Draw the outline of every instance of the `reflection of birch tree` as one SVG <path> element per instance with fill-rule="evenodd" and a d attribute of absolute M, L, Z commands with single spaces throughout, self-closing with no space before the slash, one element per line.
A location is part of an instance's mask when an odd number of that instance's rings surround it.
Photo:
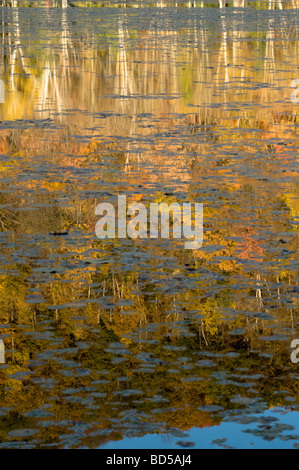
<path fill-rule="evenodd" d="M 116 71 L 117 73 L 118 89 L 120 94 L 126 96 L 132 94 L 133 90 L 133 81 L 132 68 L 130 66 L 129 61 L 127 57 L 127 41 L 129 37 L 128 29 L 124 25 L 124 20 L 122 15 L 118 20 L 118 31 L 119 47 L 119 51 L 117 55 L 117 67 Z"/>
<path fill-rule="evenodd" d="M 73 43 L 69 28 L 67 11 L 63 10 L 61 20 L 61 48 L 59 56 L 59 65 L 53 62 L 51 55 L 51 46 L 49 43 L 49 48 L 46 54 L 47 57 L 39 89 L 38 110 L 44 113 L 49 104 L 49 99 L 56 104 L 58 113 L 61 120 L 61 114 L 65 106 L 68 92 L 71 86 L 71 80 L 72 68 L 78 65 L 77 53 Z"/>
<path fill-rule="evenodd" d="M 13 21 L 15 29 L 14 32 L 14 42 L 10 45 L 12 45 L 11 66 L 11 75 L 10 77 L 12 90 L 15 90 L 15 86 L 14 79 L 15 72 L 17 59 L 18 59 L 24 73 L 27 74 L 27 68 L 25 64 L 24 57 L 21 44 L 20 25 L 19 18 L 19 10 L 17 7 L 17 3 L 18 2 L 14 1 L 14 8 L 12 13 L 13 17 Z"/>
<path fill-rule="evenodd" d="M 229 82 L 228 59 L 228 34 L 226 30 L 226 19 L 224 14 L 222 15 L 221 16 L 221 28 L 222 30 L 221 35 L 221 39 L 219 51 L 218 65 L 217 74 L 217 83 L 219 84 L 220 79 L 220 75 L 224 69 L 224 82 L 226 86 Z M 224 98 L 226 102 L 226 89 L 225 91 L 225 95 Z"/>

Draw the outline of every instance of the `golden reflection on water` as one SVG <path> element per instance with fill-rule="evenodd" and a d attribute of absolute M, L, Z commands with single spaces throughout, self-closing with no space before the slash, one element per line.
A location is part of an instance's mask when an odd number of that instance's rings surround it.
<path fill-rule="evenodd" d="M 94 446 L 125 436 L 159 432 L 179 433 L 194 427 L 213 426 L 235 411 L 241 416 L 276 406 L 297 407 L 297 366 L 291 363 L 289 345 L 298 332 L 298 104 L 291 101 L 291 84 L 298 69 L 298 28 L 295 21 L 289 26 L 289 17 L 265 14 L 257 24 L 243 11 L 188 15 L 183 27 L 174 13 L 150 18 L 147 27 L 141 28 L 134 9 L 106 16 L 107 26 L 97 13 L 82 12 L 80 27 L 74 10 L 41 10 L 29 19 L 23 9 L 3 10 L 4 28 L 2 35 L 1 68 L 5 89 L 5 103 L 1 105 L 0 154 L 0 210 L 1 236 L 0 333 L 5 343 L 7 363 L 0 366 L 1 415 L 0 436 L 4 446 L 63 447 Z M 94 232 L 96 204 L 104 199 L 110 201 L 119 193 L 127 194 L 129 201 L 204 202 L 204 246 L 190 252 L 174 240 L 129 240 L 97 241 Z M 49 232 L 68 230 L 67 236 L 51 236 Z M 38 17 L 40 24 L 38 37 L 34 25 Z"/>

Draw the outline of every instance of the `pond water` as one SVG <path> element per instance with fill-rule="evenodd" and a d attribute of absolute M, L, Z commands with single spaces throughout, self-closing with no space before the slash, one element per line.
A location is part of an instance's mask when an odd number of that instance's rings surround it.
<path fill-rule="evenodd" d="M 0 78 L 5 92 L 0 107 L 0 339 L 4 348 L 0 365 L 0 448 L 248 448 L 299 447 L 299 363 L 291 360 L 292 340 L 299 338 L 298 265 L 299 170 L 298 166 L 299 62 L 299 1 L 271 2 L 236 0 L 220 8 L 217 2 L 76 2 L 61 9 L 61 2 L 21 2 L 14 0 L 1 2 Z M 126 195 L 128 203 L 203 203 L 203 245 L 197 249 L 185 249 L 183 239 L 169 238 L 97 238 L 95 208 L 100 202 L 116 203 L 118 195 Z"/>

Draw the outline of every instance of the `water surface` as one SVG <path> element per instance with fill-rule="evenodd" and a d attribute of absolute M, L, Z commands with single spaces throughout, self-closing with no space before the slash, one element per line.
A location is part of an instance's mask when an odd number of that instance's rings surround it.
<path fill-rule="evenodd" d="M 298 296 L 298 105 L 292 80 L 299 79 L 299 15 L 296 2 L 236 2 L 220 9 L 218 3 L 118 3 L 74 2 L 74 7 L 60 8 L 60 4 L 12 1 L 1 7 L 0 73 L 5 86 L 5 101 L 0 106 L 0 337 L 5 343 L 5 363 L 0 365 L 0 448 L 136 448 L 299 447 L 298 402 L 299 365 L 291 363 L 291 341 L 299 337 Z M 204 243 L 199 250 L 185 250 L 182 239 L 131 239 L 99 240 L 95 234 L 95 206 L 102 201 L 116 202 L 118 194 L 126 194 L 128 202 L 202 202 L 204 206 Z"/>

